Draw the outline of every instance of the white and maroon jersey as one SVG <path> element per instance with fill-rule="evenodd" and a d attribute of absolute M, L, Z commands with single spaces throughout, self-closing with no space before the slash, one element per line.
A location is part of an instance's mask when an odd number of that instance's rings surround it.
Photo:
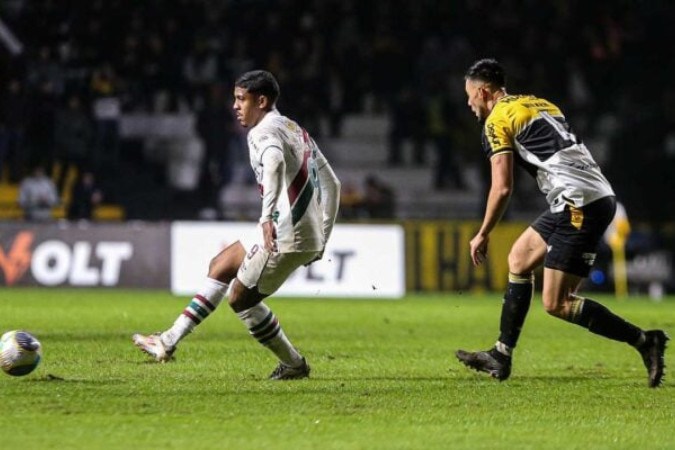
<path fill-rule="evenodd" d="M 260 122 L 248 132 L 248 143 L 251 165 L 255 173 L 262 197 L 267 189 L 263 184 L 263 155 L 269 151 L 282 151 L 285 167 L 285 173 L 281 182 L 281 193 L 276 200 L 272 218 L 276 224 L 278 252 L 282 253 L 314 251 L 322 251 L 325 245 L 324 226 L 324 209 L 321 204 L 321 191 L 318 179 L 318 170 L 329 164 L 307 132 L 294 121 L 282 115 L 276 109 L 267 113 Z M 261 221 L 269 220 L 262 216 Z"/>

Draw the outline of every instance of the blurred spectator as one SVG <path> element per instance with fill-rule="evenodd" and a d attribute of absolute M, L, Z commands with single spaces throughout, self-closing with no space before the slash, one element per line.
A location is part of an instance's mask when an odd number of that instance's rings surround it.
<path fill-rule="evenodd" d="M 45 170 L 43 166 L 39 165 L 34 168 L 32 175 L 27 177 L 21 182 L 19 192 L 19 205 L 23 208 L 25 219 L 29 221 L 46 221 L 51 219 L 51 209 L 59 203 L 59 198 L 56 187 L 52 180 L 46 176 Z"/>
<path fill-rule="evenodd" d="M 13 79 L 8 83 L 7 91 L 3 93 L 0 99 L 0 179 L 2 179 L 6 166 L 9 183 L 17 183 L 23 178 L 25 169 L 26 159 L 24 144 L 25 132 L 25 125 L 28 118 L 28 104 L 24 94 L 21 82 L 17 79 Z"/>
<path fill-rule="evenodd" d="M 675 178 L 666 176 L 663 187 L 623 184 L 615 173 L 628 177 L 637 168 L 667 172 L 673 159 L 672 123 L 659 102 L 669 95 L 649 96 L 648 85 L 669 86 L 675 63 L 669 43 L 675 38 L 675 28 L 667 23 L 675 13 L 674 2 L 624 2 L 571 0 L 564 2 L 518 2 L 490 13 L 489 0 L 429 1 L 424 2 L 332 0 L 308 2 L 304 0 L 227 2 L 201 0 L 122 2 L 96 0 L 70 8 L 66 2 L 9 2 L 3 18 L 22 40 L 26 50 L 20 59 L 0 52 L 0 70 L 4 79 L 18 78 L 29 98 L 30 120 L 16 120 L 17 129 L 24 130 L 24 145 L 0 143 L 0 159 L 18 145 L 27 162 L 7 160 L 16 167 L 46 160 L 50 172 L 53 149 L 53 109 L 75 91 L 87 106 L 93 101 L 97 163 L 117 162 L 118 154 L 118 117 L 124 112 L 200 112 L 213 81 L 227 82 L 241 73 L 256 68 L 270 69 L 287 84 L 288 111 L 302 118 L 311 132 L 327 128 L 332 137 L 339 136 L 342 115 L 372 111 L 390 116 L 389 163 L 400 166 L 406 159 L 423 165 L 425 142 L 442 142 L 436 137 L 449 135 L 454 148 L 475 148 L 474 135 L 467 146 L 457 143 L 466 132 L 468 115 L 461 90 L 454 89 L 444 101 L 455 114 L 442 128 L 436 119 L 426 119 L 424 93 L 436 77 L 460 86 L 464 70 L 477 56 L 497 56 L 509 69 L 511 86 L 520 91 L 526 77 L 532 93 L 547 96 L 570 112 L 570 120 L 583 139 L 608 142 L 609 174 L 623 188 L 622 198 L 637 219 L 662 220 L 672 208 L 644 203 L 644 197 L 658 203 L 658 194 L 643 195 L 645 190 L 672 192 Z M 603 133 L 597 122 L 609 112 L 617 114 L 617 133 Z M 436 172 L 434 184 L 453 186 L 455 178 Z M 413 146 L 413 158 L 403 158 L 403 146 Z M 467 152 L 464 159 L 477 158 L 476 152 Z M 11 171 L 13 179 L 20 180 L 21 172 Z M 263 26 L 267 33 L 250 32 Z M 643 70 L 647 67 L 659 67 L 658 71 Z"/>
<path fill-rule="evenodd" d="M 201 171 L 202 181 L 201 185 L 208 204 L 213 205 L 217 204 L 217 197 L 220 189 L 230 183 L 233 175 L 234 158 L 231 154 L 230 142 L 233 136 L 235 124 L 229 96 L 222 84 L 214 84 L 210 86 L 207 102 L 205 107 L 198 116 L 197 130 L 204 142 L 206 153 Z"/>
<path fill-rule="evenodd" d="M 364 215 L 361 209 L 363 200 L 363 198 L 356 185 L 350 182 L 344 182 L 342 185 L 340 200 L 340 209 L 339 207 L 340 214 L 343 219 L 358 219 Z"/>
<path fill-rule="evenodd" d="M 362 202 L 361 203 L 367 217 L 373 219 L 390 219 L 395 217 L 395 200 L 393 190 L 374 175 L 369 175 L 365 181 L 365 189 Z"/>
<path fill-rule="evenodd" d="M 169 94 L 170 86 L 168 86 L 166 68 L 168 64 L 169 57 L 166 50 L 163 39 L 156 33 L 152 33 L 147 39 L 145 51 L 141 60 L 143 62 L 127 61 L 131 64 L 140 64 L 142 93 L 144 100 L 144 106 L 150 111 L 160 113 L 167 111 L 171 111 L 176 109 L 175 100 L 174 96 Z M 173 95 L 178 94 L 177 89 L 173 88 Z M 134 42 L 132 41 L 127 44 L 133 46 Z"/>
<path fill-rule="evenodd" d="M 80 98 L 76 95 L 69 96 L 67 105 L 59 110 L 56 115 L 55 136 L 56 159 L 60 164 L 60 171 L 58 175 L 57 184 L 58 191 L 62 193 L 70 168 L 79 171 L 89 162 L 90 150 L 93 142 L 94 132 L 93 125 L 88 115 L 83 109 Z"/>
<path fill-rule="evenodd" d="M 403 143 L 409 141 L 412 145 L 412 159 L 416 165 L 423 165 L 425 161 L 425 127 L 426 121 L 424 105 L 418 93 L 408 86 L 401 89 L 393 100 L 391 110 L 391 121 L 389 135 L 389 165 L 394 166 L 402 165 L 402 157 L 401 153 Z"/>
<path fill-rule="evenodd" d="M 103 198 L 102 192 L 96 183 L 94 174 L 89 171 L 84 171 L 79 176 L 77 182 L 73 185 L 70 197 L 71 201 L 68 209 L 67 216 L 69 220 L 92 220 L 94 208 L 102 202 Z"/>
<path fill-rule="evenodd" d="M 216 53 L 209 47 L 208 42 L 203 39 L 199 38 L 195 42 L 192 51 L 185 59 L 183 70 L 183 74 L 189 88 L 189 94 L 192 106 L 197 110 L 201 109 L 204 105 L 208 92 L 207 93 L 208 86 L 217 81 L 218 71 L 218 59 Z"/>
<path fill-rule="evenodd" d="M 121 104 L 118 91 L 118 81 L 115 71 L 109 63 L 105 63 L 97 68 L 93 73 L 91 80 L 91 87 L 93 98 L 93 113 L 95 121 L 96 135 L 95 153 L 91 156 L 94 167 L 100 167 L 105 164 L 116 166 L 119 161 L 119 121 L 121 113 Z"/>
<path fill-rule="evenodd" d="M 343 219 L 390 219 L 395 217 L 395 197 L 393 189 L 384 183 L 377 177 L 371 174 L 366 177 L 361 191 L 353 182 L 346 181 L 342 186 L 340 201 L 340 214 Z"/>
<path fill-rule="evenodd" d="M 435 148 L 437 156 L 434 168 L 433 187 L 438 190 L 449 188 L 460 190 L 466 189 L 460 168 L 462 163 L 460 153 L 461 149 L 454 145 L 452 133 L 452 124 L 456 122 L 454 108 L 449 98 L 442 79 L 436 79 L 430 91 L 426 104 L 426 117 L 428 121 L 427 131 L 431 142 Z"/>
<path fill-rule="evenodd" d="M 342 125 L 346 108 L 345 107 L 345 91 L 344 80 L 341 78 L 337 68 L 333 65 L 331 65 L 328 73 L 328 77 L 326 85 L 326 92 L 328 112 L 329 131 L 330 137 L 335 138 L 340 137 L 342 133 Z"/>
<path fill-rule="evenodd" d="M 27 78 L 28 86 L 40 88 L 46 85 L 50 85 L 51 89 L 56 95 L 60 95 L 63 91 L 64 83 L 63 69 L 53 54 L 51 48 L 44 42 L 38 51 L 37 57 L 30 62 L 28 66 Z"/>
<path fill-rule="evenodd" d="M 54 92 L 52 83 L 45 81 L 30 98 L 30 116 L 27 122 L 26 129 L 27 163 L 29 167 L 33 167 L 39 164 L 43 164 L 47 173 L 51 173 L 54 157 L 54 136 L 55 116 L 58 98 Z"/>

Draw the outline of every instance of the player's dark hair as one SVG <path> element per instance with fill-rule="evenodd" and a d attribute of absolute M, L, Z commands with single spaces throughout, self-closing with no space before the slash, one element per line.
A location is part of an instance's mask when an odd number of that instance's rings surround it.
<path fill-rule="evenodd" d="M 497 88 L 505 87 L 506 83 L 506 78 L 504 70 L 500 63 L 496 60 L 491 58 L 486 58 L 477 61 L 468 69 L 465 75 L 465 79 L 470 80 L 477 80 L 492 84 Z"/>
<path fill-rule="evenodd" d="M 275 104 L 280 94 L 280 88 L 278 83 L 274 76 L 270 72 L 262 70 L 253 70 L 245 73 L 238 78 L 235 83 L 235 87 L 243 88 L 253 94 L 266 96 L 269 100 L 271 105 Z"/>

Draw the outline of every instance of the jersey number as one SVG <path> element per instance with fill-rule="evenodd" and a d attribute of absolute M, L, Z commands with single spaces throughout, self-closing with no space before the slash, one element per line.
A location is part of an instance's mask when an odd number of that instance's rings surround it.
<path fill-rule="evenodd" d="M 560 137 L 562 141 L 561 144 L 561 148 L 565 148 L 573 145 L 577 143 L 577 139 L 575 135 L 567 130 L 563 124 L 557 120 L 547 112 L 541 110 L 540 114 L 543 119 L 553 127 L 553 128 Z"/>
<path fill-rule="evenodd" d="M 307 164 L 309 179 L 315 189 L 319 203 L 321 203 L 321 196 L 320 181 L 318 175 L 318 170 L 316 160 L 316 145 L 313 141 L 309 136 L 305 129 L 303 127 L 302 132 L 303 136 L 303 140 L 306 146 L 307 147 L 305 151 L 309 153 L 309 157 L 307 160 Z"/>

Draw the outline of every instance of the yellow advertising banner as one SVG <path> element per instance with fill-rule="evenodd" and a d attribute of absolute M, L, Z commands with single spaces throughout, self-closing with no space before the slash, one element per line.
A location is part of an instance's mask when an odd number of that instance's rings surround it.
<path fill-rule="evenodd" d="M 487 262 L 479 267 L 474 267 L 470 259 L 469 242 L 480 227 L 480 221 L 409 221 L 404 223 L 406 248 L 406 274 L 407 290 L 412 292 L 467 291 L 500 291 L 506 288 L 508 277 L 507 257 L 513 243 L 529 224 L 524 222 L 508 222 L 500 224 L 491 234 Z"/>

